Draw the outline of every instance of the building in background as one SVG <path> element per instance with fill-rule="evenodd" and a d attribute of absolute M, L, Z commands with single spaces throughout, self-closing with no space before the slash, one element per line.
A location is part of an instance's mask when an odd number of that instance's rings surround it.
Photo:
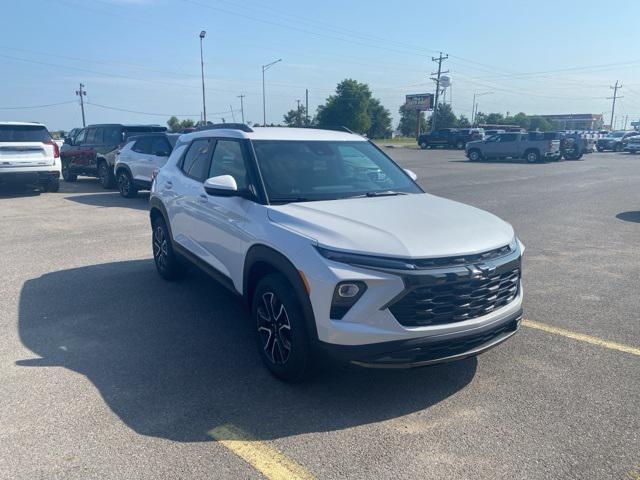
<path fill-rule="evenodd" d="M 598 130 L 602 130 L 604 126 L 603 118 L 603 114 L 560 114 L 556 115 L 539 115 L 542 117 L 551 122 L 555 123 L 560 130 L 586 130 L 591 131 Z"/>

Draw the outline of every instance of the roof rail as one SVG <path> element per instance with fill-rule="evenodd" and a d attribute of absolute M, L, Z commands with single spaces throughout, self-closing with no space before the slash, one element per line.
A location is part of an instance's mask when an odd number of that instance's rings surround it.
<path fill-rule="evenodd" d="M 296 127 L 297 128 L 320 129 L 321 130 L 340 131 L 357 135 L 361 135 L 359 134 L 354 132 L 350 129 L 345 126 L 324 126 L 310 125 L 312 126 L 308 126 Z"/>
<path fill-rule="evenodd" d="M 207 123 L 207 124 L 196 127 L 196 131 L 210 130 L 217 129 L 225 129 L 240 130 L 244 132 L 248 132 L 249 133 L 254 131 L 248 125 L 241 123 L 218 123 L 220 124 Z"/>

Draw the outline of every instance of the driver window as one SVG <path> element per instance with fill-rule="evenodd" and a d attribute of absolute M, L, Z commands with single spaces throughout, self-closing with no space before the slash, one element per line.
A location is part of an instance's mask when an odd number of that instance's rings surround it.
<path fill-rule="evenodd" d="M 224 175 L 230 175 L 235 179 L 238 189 L 242 189 L 247 188 L 247 172 L 241 145 L 240 142 L 233 140 L 217 140 L 215 148 L 208 178 Z"/>

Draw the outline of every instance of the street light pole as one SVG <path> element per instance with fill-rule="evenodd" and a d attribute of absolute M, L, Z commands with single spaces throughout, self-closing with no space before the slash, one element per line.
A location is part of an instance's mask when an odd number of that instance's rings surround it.
<path fill-rule="evenodd" d="M 485 92 L 477 93 L 479 92 L 474 92 L 473 100 L 472 111 L 471 125 L 473 126 L 475 123 L 477 112 L 477 108 L 478 104 L 476 102 L 476 97 L 479 97 L 485 95 L 493 94 L 494 92 L 490 91 L 489 92 Z"/>
<path fill-rule="evenodd" d="M 203 51 L 203 40 L 206 34 L 206 31 L 202 30 L 199 35 L 200 41 L 201 65 L 202 90 L 203 110 L 203 120 L 206 125 L 207 120 L 206 113 L 205 88 L 204 72 Z"/>
<path fill-rule="evenodd" d="M 266 110 L 265 87 L 265 71 L 267 70 L 277 63 L 281 61 L 282 61 L 282 59 L 278 59 L 278 60 L 272 62 L 268 64 L 262 66 L 262 85 L 263 107 L 263 126 L 266 126 Z"/>

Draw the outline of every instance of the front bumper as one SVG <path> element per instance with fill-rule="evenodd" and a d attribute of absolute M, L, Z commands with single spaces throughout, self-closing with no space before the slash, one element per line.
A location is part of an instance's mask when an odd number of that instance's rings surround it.
<path fill-rule="evenodd" d="M 349 362 L 361 366 L 372 368 L 412 368 L 459 360 L 475 356 L 487 351 L 505 341 L 516 333 L 520 326 L 522 318 L 522 309 L 493 323 L 461 332 L 366 345 L 350 346 L 335 345 L 320 342 L 321 351 L 330 358 L 338 361 Z"/>

